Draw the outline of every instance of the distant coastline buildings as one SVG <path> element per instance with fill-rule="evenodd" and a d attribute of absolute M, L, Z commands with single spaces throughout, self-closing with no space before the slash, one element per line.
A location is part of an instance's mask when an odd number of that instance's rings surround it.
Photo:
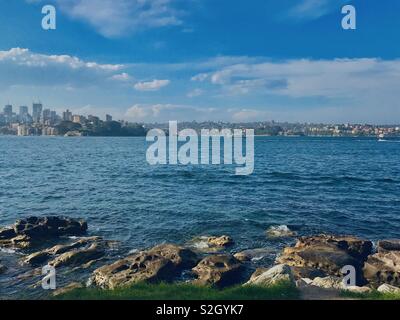
<path fill-rule="evenodd" d="M 168 128 L 168 124 L 151 124 L 129 123 L 125 121 L 114 121 L 112 115 L 106 114 L 104 121 L 94 115 L 85 116 L 73 113 L 68 108 L 60 115 L 50 108 L 45 108 L 41 102 L 33 102 L 30 114 L 28 105 L 19 106 L 18 112 L 14 112 L 14 107 L 10 104 L 5 105 L 0 113 L 0 135 L 7 135 L 30 136 L 34 135 L 57 136 L 145 136 L 148 130 L 155 128 L 164 130 Z M 278 123 L 273 121 L 238 123 L 216 122 L 193 122 L 179 122 L 179 129 L 191 128 L 198 132 L 202 129 L 254 129 L 256 135 L 277 136 L 360 136 L 385 138 L 386 137 L 400 137 L 400 125 L 342 124 L 283 123 Z"/>
<path fill-rule="evenodd" d="M 107 113 L 103 121 L 98 116 L 91 115 L 85 116 L 77 114 L 73 114 L 68 108 L 59 116 L 55 110 L 49 108 L 45 108 L 41 102 L 33 102 L 31 110 L 31 114 L 28 106 L 19 106 L 18 113 L 11 104 L 5 105 L 2 112 L 0 112 L 0 135 L 7 135 L 30 136 L 36 135 L 55 136 L 128 136 L 146 135 L 146 131 L 143 125 L 137 124 L 130 124 L 124 121 L 113 121 L 113 117 Z"/>

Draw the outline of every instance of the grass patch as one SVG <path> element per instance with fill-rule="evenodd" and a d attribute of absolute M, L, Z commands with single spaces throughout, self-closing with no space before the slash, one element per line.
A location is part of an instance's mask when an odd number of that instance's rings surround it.
<path fill-rule="evenodd" d="M 369 293 L 352 293 L 354 292 L 344 291 L 340 293 L 341 297 L 348 298 L 358 299 L 363 300 L 400 300 L 400 295 L 398 292 L 397 294 L 393 293 L 382 293 L 375 290 Z"/>
<path fill-rule="evenodd" d="M 76 289 L 57 297 L 56 299 L 69 300 L 292 300 L 299 299 L 299 292 L 294 286 L 288 283 L 282 283 L 269 287 L 245 286 L 237 286 L 224 289 L 218 289 L 210 287 L 204 287 L 187 284 L 151 284 L 141 283 L 130 287 L 111 290 L 105 290 L 90 288 Z"/>

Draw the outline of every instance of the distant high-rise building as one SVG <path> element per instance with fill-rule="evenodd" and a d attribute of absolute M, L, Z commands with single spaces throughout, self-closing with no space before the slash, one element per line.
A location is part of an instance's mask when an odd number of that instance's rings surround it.
<path fill-rule="evenodd" d="M 33 107 L 32 114 L 33 122 L 38 123 L 40 122 L 43 108 L 43 105 L 40 103 L 33 103 Z"/>
<path fill-rule="evenodd" d="M 54 124 L 57 120 L 57 115 L 56 111 L 51 111 L 50 114 L 50 120 L 51 124 Z"/>
<path fill-rule="evenodd" d="M 24 117 L 29 114 L 29 111 L 27 106 L 20 106 L 19 109 L 19 115 L 20 117 Z"/>
<path fill-rule="evenodd" d="M 27 106 L 20 106 L 19 109 L 19 121 L 23 123 L 27 123 L 29 119 L 29 111 Z"/>
<path fill-rule="evenodd" d="M 13 113 L 13 109 L 12 105 L 5 105 L 5 108 L 4 106 L 3 112 L 5 120 L 6 123 L 10 123 L 12 121 Z"/>
<path fill-rule="evenodd" d="M 63 121 L 72 121 L 72 111 L 71 113 L 68 109 L 64 112 L 63 113 Z"/>
<path fill-rule="evenodd" d="M 50 109 L 44 109 L 43 111 L 42 122 L 45 123 L 47 122 L 45 121 L 50 121 L 51 111 Z"/>
<path fill-rule="evenodd" d="M 4 115 L 7 117 L 11 117 L 13 112 L 13 108 L 12 105 L 6 105 L 3 110 Z"/>
<path fill-rule="evenodd" d="M 106 117 L 106 122 L 111 122 L 113 120 L 112 116 L 107 114 Z"/>

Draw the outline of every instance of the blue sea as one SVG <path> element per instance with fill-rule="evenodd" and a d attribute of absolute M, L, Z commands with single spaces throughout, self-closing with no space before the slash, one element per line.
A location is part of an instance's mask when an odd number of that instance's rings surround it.
<path fill-rule="evenodd" d="M 145 157 L 148 145 L 144 138 L 115 138 L 9 137 L 2 136 L 0 142 L 0 225 L 12 224 L 18 218 L 29 216 L 61 215 L 87 219 L 90 234 L 121 241 L 120 255 L 131 250 L 146 248 L 163 242 L 184 243 L 196 236 L 229 234 L 236 243 L 230 250 L 234 252 L 244 249 L 266 247 L 274 248 L 278 252 L 295 239 L 268 239 L 265 232 L 270 226 L 286 225 L 300 235 L 319 233 L 349 234 L 375 240 L 386 238 L 400 238 L 400 143 L 396 141 L 382 141 L 372 138 L 267 137 L 255 137 L 255 170 L 251 176 L 235 176 L 235 165 L 211 166 L 149 166 Z"/>

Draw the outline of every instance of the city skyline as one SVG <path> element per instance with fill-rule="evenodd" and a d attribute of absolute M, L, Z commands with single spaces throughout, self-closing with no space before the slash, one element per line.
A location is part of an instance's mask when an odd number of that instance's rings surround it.
<path fill-rule="evenodd" d="M 302 0 L 295 5 L 290 1 L 257 0 L 237 5 L 228 12 L 228 0 L 214 1 L 147 0 L 143 2 L 120 0 L 95 3 L 99 10 L 93 10 L 89 0 L 76 0 L 65 2 L 53 0 L 46 1 L 57 8 L 57 30 L 45 31 L 40 26 L 42 1 L 17 0 L 10 3 L 0 3 L 0 12 L 7 12 L 0 21 L 0 106 L 12 101 L 17 106 L 40 97 L 60 113 L 67 106 L 79 114 L 113 114 L 116 119 L 142 122 L 191 121 L 222 121 L 237 122 L 277 120 L 293 122 L 362 123 L 391 124 L 400 120 L 400 94 L 397 89 L 400 79 L 400 46 L 395 32 L 400 26 L 400 22 L 392 12 L 400 12 L 400 3 L 393 1 L 379 3 L 371 0 L 351 2 L 357 10 L 357 30 L 343 30 L 341 26 L 343 0 L 322 1 Z"/>

